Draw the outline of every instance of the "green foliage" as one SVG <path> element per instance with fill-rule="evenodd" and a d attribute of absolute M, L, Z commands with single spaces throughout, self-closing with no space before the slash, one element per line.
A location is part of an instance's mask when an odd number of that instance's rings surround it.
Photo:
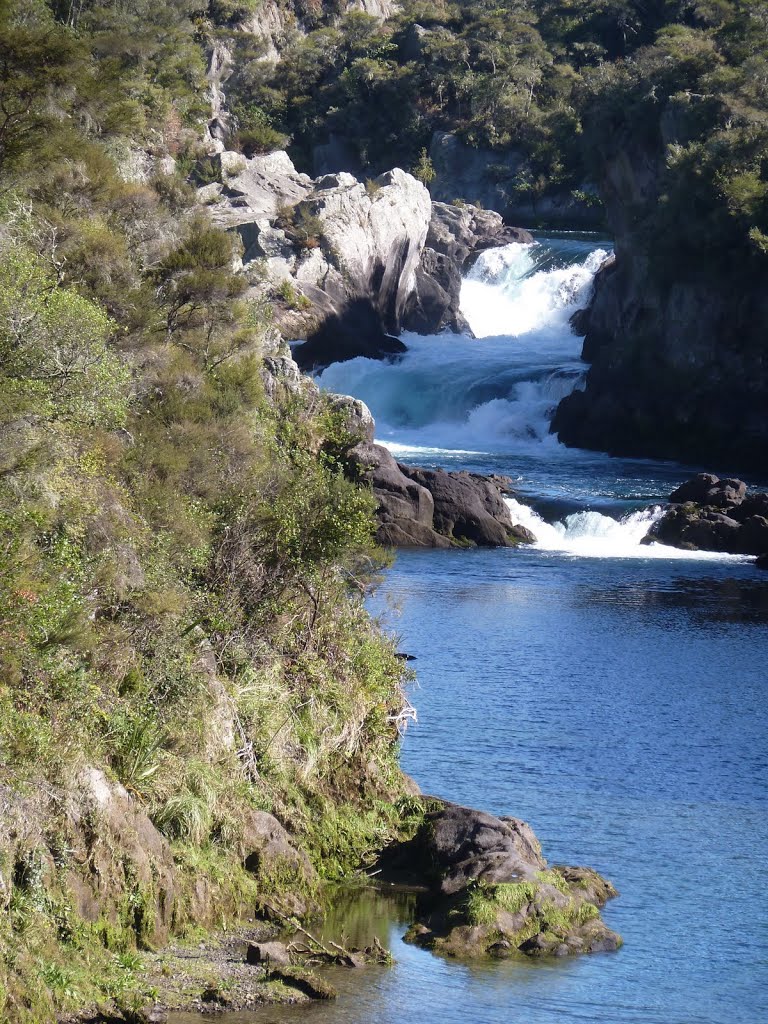
<path fill-rule="evenodd" d="M 114 769 L 120 781 L 135 792 L 140 793 L 144 790 L 158 771 L 160 764 L 158 756 L 163 747 L 165 733 L 162 727 L 153 717 L 138 717 L 122 709 L 111 717 L 108 734 L 112 751 Z"/>
<path fill-rule="evenodd" d="M 103 310 L 72 290 L 58 287 L 52 269 L 39 257 L 15 242 L 0 246 L 0 413 L 5 423 L 30 414 L 38 421 L 51 422 L 61 421 L 102 426 L 119 426 L 126 420 L 129 376 L 126 369 L 107 347 L 107 340 L 115 327 Z"/>
<path fill-rule="evenodd" d="M 661 26 L 652 44 L 638 49 L 631 59 L 585 75 L 587 91 L 584 97 L 588 142 L 595 164 L 614 158 L 618 147 L 639 145 L 665 159 L 666 169 L 659 180 L 659 193 L 639 204 L 634 216 L 641 237 L 654 240 L 654 273 L 666 280 L 680 273 L 696 274 L 704 267 L 731 266 L 735 251 L 740 253 L 746 274 L 761 273 L 762 250 L 755 240 L 768 228 L 768 137 L 765 127 L 766 94 L 755 78 L 756 68 L 765 66 L 765 31 L 739 4 L 723 4 L 716 9 L 697 8 L 693 24 L 672 23 Z"/>
<path fill-rule="evenodd" d="M 421 149 L 418 160 L 411 172 L 417 179 L 427 186 L 436 178 L 436 172 L 434 166 L 427 152 L 426 147 Z"/>
<path fill-rule="evenodd" d="M 256 107 L 236 107 L 233 113 L 236 119 L 237 127 L 234 139 L 235 148 L 250 157 L 256 154 L 266 153 L 285 148 L 290 141 L 288 137 L 274 128 L 264 110 Z"/>
<path fill-rule="evenodd" d="M 234 271 L 239 253 L 235 237 L 210 225 L 180 174 L 158 175 L 146 184 L 127 181 L 136 150 L 175 151 L 181 172 L 199 180 L 219 172 L 184 135 L 196 115 L 202 48 L 191 19 L 198 10 L 181 0 L 165 5 L 56 7 L 54 19 L 31 0 L 5 24 L 17 42 L 0 56 L 0 99 L 10 104 L 20 80 L 30 99 L 28 119 L 0 137 L 0 586 L 0 782 L 49 814 L 43 844 L 18 878 L 13 872 L 15 833 L 3 819 L 0 858 L 3 885 L 11 878 L 11 913 L 0 924 L 0 1015 L 5 1021 L 45 1020 L 107 997 L 129 1008 L 145 998 L 135 951 L 156 936 L 157 882 L 137 879 L 120 837 L 98 849 L 101 919 L 91 927 L 79 919 L 66 884 L 67 870 L 91 882 L 91 859 L 74 860 L 63 811 L 85 764 L 121 783 L 173 845 L 178 885 L 172 923 L 180 932 L 202 920 L 225 923 L 259 900 L 297 884 L 296 872 L 249 874 L 244 868 L 247 817 L 256 808 L 275 810 L 303 843 L 349 867 L 397 824 L 397 715 L 402 706 L 402 665 L 366 616 L 358 594 L 382 560 L 372 541 L 372 500 L 343 479 L 340 429 L 311 392 L 266 401 L 261 350 L 274 342 L 268 308 L 244 299 L 245 279 Z M 321 225 L 303 206 L 290 217 L 299 244 L 315 246 Z M 86 810 L 77 842 L 99 842 L 99 816 Z M 322 838 L 313 817 L 320 807 L 339 823 Z M 46 32 L 51 40 L 50 76 L 43 61 Z M 211 906 L 200 905 L 201 878 Z"/>
<path fill-rule="evenodd" d="M 299 310 L 305 310 L 311 307 L 311 302 L 307 297 L 298 292 L 294 284 L 290 280 L 285 280 L 280 283 L 276 289 L 276 294 L 289 308 Z"/>

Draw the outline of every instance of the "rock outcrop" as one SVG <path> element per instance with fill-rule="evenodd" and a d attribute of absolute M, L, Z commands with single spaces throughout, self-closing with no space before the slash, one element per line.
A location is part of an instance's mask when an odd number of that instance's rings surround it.
<path fill-rule="evenodd" d="M 399 168 L 385 173 L 366 186 L 345 172 L 313 179 L 297 172 L 286 153 L 278 152 L 248 159 L 240 154 L 223 152 L 218 157 L 221 180 L 200 190 L 200 200 L 208 205 L 214 222 L 239 232 L 243 246 L 243 268 L 251 283 L 254 296 L 266 294 L 278 299 L 278 323 L 288 338 L 307 338 L 305 344 L 296 348 L 294 355 L 302 369 L 312 369 L 359 355 L 382 357 L 404 352 L 404 345 L 392 336 L 402 329 L 405 312 L 411 300 L 431 218 L 431 201 L 425 186 Z"/>
<path fill-rule="evenodd" d="M 524 527 L 514 524 L 501 494 L 510 481 L 462 472 L 423 469 L 398 464 L 387 448 L 368 442 L 355 446 L 348 454 L 350 473 L 356 479 L 371 485 L 378 504 L 377 516 L 378 520 L 377 541 L 390 547 L 510 546 L 533 542 L 534 536 Z"/>
<path fill-rule="evenodd" d="M 615 241 L 615 257 L 599 271 L 590 308 L 579 319 L 579 330 L 586 333 L 582 358 L 591 363 L 584 390 L 574 392 L 561 402 L 551 426 L 563 443 L 622 455 L 669 458 L 696 463 L 718 463 L 740 467 L 764 467 L 768 458 L 768 421 L 763 414 L 768 400 L 768 365 L 764 357 L 765 324 L 768 320 L 768 296 L 763 275 L 743 259 L 715 251 L 686 259 L 670 248 L 670 240 L 651 229 L 666 185 L 668 149 L 680 142 L 674 118 L 662 117 L 658 138 L 653 144 L 636 137 L 617 138 L 615 149 L 605 155 L 600 188 Z"/>
<path fill-rule="evenodd" d="M 298 172 L 284 151 L 249 158 L 226 150 L 215 155 L 220 180 L 199 189 L 199 200 L 208 206 L 213 222 L 239 233 L 243 249 L 242 264 L 254 297 L 268 297 L 276 309 L 276 321 L 285 339 L 306 341 L 294 348 L 294 357 L 304 371 L 357 357 L 396 358 L 407 349 L 396 335 L 405 329 L 432 335 L 445 329 L 472 335 L 459 309 L 462 277 L 476 255 L 490 247 L 533 240 L 527 231 L 507 226 L 499 214 L 468 205 L 433 204 L 425 187 L 411 175 L 396 168 L 364 184 L 345 171 L 313 178 Z"/>
<path fill-rule="evenodd" d="M 421 884 L 426 890 L 417 907 L 418 920 L 409 930 L 405 939 L 445 955 L 458 957 L 509 956 L 518 953 L 537 956 L 616 950 L 622 940 L 601 921 L 598 908 L 618 894 L 612 885 L 591 869 L 574 867 L 548 867 L 531 827 L 518 819 L 493 815 L 442 801 L 432 801 L 433 806 L 415 837 L 407 843 L 385 849 L 379 865 L 385 879 Z"/>
<path fill-rule="evenodd" d="M 437 176 L 429 187 L 434 200 L 450 203 L 457 199 L 477 204 L 487 209 L 496 211 L 509 221 L 530 226 L 601 228 L 604 222 L 603 210 L 593 186 L 587 183 L 575 194 L 570 191 L 559 192 L 533 200 L 525 197 L 525 193 L 516 191 L 515 184 L 524 167 L 526 156 L 522 150 L 511 149 L 500 151 L 472 147 L 464 143 L 455 135 L 437 131 L 432 138 L 429 154 Z"/>
<path fill-rule="evenodd" d="M 115 927 L 133 930 L 139 946 L 161 944 L 168 939 L 178 897 L 179 881 L 170 845 L 153 824 L 141 803 L 120 784 L 109 780 L 103 771 L 92 766 L 84 766 L 70 789 L 29 787 L 26 795 L 0 786 L 0 909 L 6 909 L 5 902 L 14 890 L 40 900 L 45 892 L 66 899 L 84 921 L 92 923 L 102 920 Z"/>
<path fill-rule="evenodd" d="M 721 479 L 711 474 L 699 474 L 676 489 L 670 496 L 671 506 L 651 528 L 642 543 L 658 542 L 686 550 L 699 550 L 758 556 L 768 554 L 768 493 L 758 492 L 748 493 L 745 482 L 734 478 Z"/>
<path fill-rule="evenodd" d="M 302 34 L 306 33 L 307 29 L 305 23 L 296 13 L 297 5 L 284 3 L 279 0 L 260 0 L 253 13 L 240 24 L 240 30 L 260 40 L 263 46 L 263 59 L 278 63 L 287 34 L 292 32 Z M 322 1 L 316 4 L 306 5 L 307 14 L 311 10 L 316 19 L 318 15 L 325 13 L 335 16 L 344 11 L 358 10 L 378 19 L 383 20 L 391 16 L 396 8 L 396 3 L 391 0 L 348 0 L 344 3 L 325 4 Z"/>
<path fill-rule="evenodd" d="M 446 329 L 472 336 L 469 326 L 460 311 L 461 280 L 476 256 L 486 249 L 506 245 L 514 242 L 529 243 L 534 240 L 528 231 L 506 225 L 499 213 L 463 203 L 456 206 L 434 201 L 426 242 L 416 273 L 414 287 L 404 318 L 404 327 L 417 333 L 434 334 Z"/>

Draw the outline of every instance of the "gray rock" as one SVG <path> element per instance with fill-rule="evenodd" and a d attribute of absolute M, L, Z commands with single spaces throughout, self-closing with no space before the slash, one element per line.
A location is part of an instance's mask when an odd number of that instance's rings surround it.
<path fill-rule="evenodd" d="M 246 951 L 246 962 L 253 965 L 288 966 L 292 962 L 286 943 L 272 941 L 270 942 L 249 942 Z"/>
<path fill-rule="evenodd" d="M 379 524 L 377 538 L 381 544 L 400 547 L 413 546 L 447 547 L 451 544 L 448 539 L 439 535 L 432 527 L 434 511 L 434 502 L 428 489 L 410 480 L 387 449 L 373 443 L 359 444 L 350 451 L 348 458 L 358 480 L 370 483 L 378 503 L 377 517 Z"/>
<path fill-rule="evenodd" d="M 447 472 L 443 470 L 428 470 L 411 467 L 400 467 L 407 477 L 430 491 L 434 504 L 433 523 L 435 530 L 457 542 L 483 546 L 513 546 L 516 542 L 531 543 L 535 541 L 533 534 L 523 527 L 514 525 L 497 483 L 483 476 L 466 472 Z"/>
<path fill-rule="evenodd" d="M 768 459 L 768 419 L 764 416 L 768 394 L 768 362 L 765 358 L 765 325 L 768 320 L 768 294 L 763 273 L 746 259 L 692 261 L 694 266 L 669 251 L 669 244 L 649 230 L 657 217 L 659 200 L 669 184 L 667 160 L 668 145 L 689 143 L 690 138 L 675 139 L 675 118 L 667 116 L 680 101 L 673 99 L 661 118 L 663 130 L 646 136 L 617 134 L 615 145 L 602 155 L 601 193 L 615 244 L 616 261 L 599 275 L 587 318 L 583 355 L 591 364 L 584 389 L 562 400 L 551 425 L 563 443 L 625 455 L 764 468 Z M 690 108 L 709 99 L 688 95 L 683 103 Z"/>
<path fill-rule="evenodd" d="M 294 846 L 291 837 L 282 824 L 272 815 L 265 811 L 252 810 L 243 824 L 243 837 L 241 843 L 243 863 L 247 871 L 263 876 L 293 874 L 298 880 L 311 881 L 315 876 L 315 872 L 306 854 Z"/>
<path fill-rule="evenodd" d="M 248 222 L 263 220 L 270 221 L 276 218 L 280 208 L 297 203 L 312 191 L 312 180 L 307 175 L 297 172 L 287 153 L 280 151 L 247 158 L 241 154 L 227 151 L 219 154 L 217 158 L 223 187 L 223 195 L 228 200 L 228 204 L 216 208 L 213 213 L 214 220 L 222 226 L 229 227 Z"/>
<path fill-rule="evenodd" d="M 281 313 L 287 338 L 307 337 L 308 343 L 295 349 L 295 357 L 304 370 L 361 354 L 376 357 L 405 351 L 401 342 L 387 336 L 400 331 L 414 288 L 431 216 L 431 201 L 425 186 L 398 168 L 379 176 L 370 189 L 345 172 L 327 174 L 315 180 L 297 172 L 286 152 L 278 152 L 247 159 L 240 154 L 225 152 L 218 156 L 222 186 L 219 201 L 211 208 L 214 222 L 239 231 L 243 241 L 245 269 L 255 260 L 267 260 L 270 268 L 263 285 L 267 292 L 277 278 L 290 282 L 306 301 L 304 313 L 288 307 Z"/>
<path fill-rule="evenodd" d="M 379 524 L 377 539 L 386 546 L 407 547 L 489 546 L 511 546 L 535 541 L 533 535 L 524 528 L 513 524 L 508 508 L 501 495 L 504 481 L 465 472 L 451 473 L 399 465 L 388 450 L 376 444 L 364 443 L 352 449 L 348 456 L 352 474 L 360 481 L 370 483 L 378 503 L 377 517 Z"/>
<path fill-rule="evenodd" d="M 361 400 L 348 395 L 328 394 L 328 401 L 331 407 L 342 416 L 344 429 L 359 442 L 372 443 L 374 438 L 375 424 L 373 417 L 367 405 Z"/>
<path fill-rule="evenodd" d="M 514 186 L 515 180 L 524 168 L 526 157 L 524 151 L 513 148 L 500 151 L 470 146 L 451 133 L 435 132 L 430 147 L 430 157 L 437 175 L 429 187 L 434 200 L 449 203 L 459 200 L 474 203 L 503 215 L 510 222 L 532 225 L 547 224 L 554 226 L 597 228 L 603 224 L 603 212 L 601 206 L 579 200 L 571 191 L 553 194 L 535 201 L 522 198 L 516 194 Z M 595 193 L 594 185 L 583 182 L 580 191 L 586 194 Z"/>
<path fill-rule="evenodd" d="M 442 809 L 427 815 L 423 840 L 428 856 L 434 865 L 439 876 L 439 891 L 445 895 L 456 893 L 474 880 L 490 883 L 510 882 L 533 878 L 537 872 L 546 866 L 538 840 L 529 825 L 521 820 L 509 817 L 498 818 L 486 813 L 446 802 Z"/>
<path fill-rule="evenodd" d="M 756 515 L 743 520 L 737 540 L 738 548 L 737 553 L 759 555 L 768 552 L 768 518 Z"/>
<path fill-rule="evenodd" d="M 760 493 L 748 494 L 744 481 L 732 478 L 722 480 L 711 474 L 703 473 L 687 481 L 675 490 L 669 498 L 675 502 L 651 528 L 643 543 L 658 542 L 690 550 L 703 550 L 746 555 L 761 555 L 768 552 L 768 494 Z"/>
<path fill-rule="evenodd" d="M 743 481 L 731 478 L 722 480 L 713 474 L 702 473 L 680 485 L 669 497 L 670 502 L 675 503 L 694 502 L 701 505 L 719 507 L 723 507 L 740 504 L 744 499 L 747 488 Z"/>

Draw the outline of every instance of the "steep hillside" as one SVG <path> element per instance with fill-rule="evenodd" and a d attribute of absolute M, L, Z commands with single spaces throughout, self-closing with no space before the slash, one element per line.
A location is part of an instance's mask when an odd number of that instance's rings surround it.
<path fill-rule="evenodd" d="M 302 914 L 311 904 L 322 880 L 350 871 L 400 827 L 404 782 L 397 765 L 398 723 L 404 709 L 402 662 L 363 612 L 360 592 L 385 559 L 373 544 L 372 498 L 343 479 L 338 454 L 358 438 L 343 406 L 329 406 L 296 372 L 271 321 L 270 305 L 248 300 L 237 263 L 239 239 L 212 225 L 186 179 L 197 164 L 205 120 L 205 34 L 184 2 L 119 8 L 83 4 L 76 17 L 33 3 L 4 4 L 0 26 L 2 125 L 0 133 L 0 482 L 0 900 L 0 1018 L 40 1022 L 100 999 L 128 1007 L 143 991 L 130 952 L 268 906 Z"/>

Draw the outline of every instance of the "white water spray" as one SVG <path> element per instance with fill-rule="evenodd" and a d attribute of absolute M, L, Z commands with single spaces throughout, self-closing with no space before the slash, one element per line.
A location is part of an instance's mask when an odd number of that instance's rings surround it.
<path fill-rule="evenodd" d="M 606 255 L 605 250 L 581 251 L 582 262 L 565 267 L 539 268 L 547 250 L 539 244 L 513 244 L 483 253 L 462 288 L 462 309 L 478 338 L 451 335 L 429 337 L 407 334 L 403 337 L 409 351 L 395 364 L 360 358 L 328 367 L 318 381 L 329 390 L 361 397 L 370 407 L 377 422 L 377 435 L 383 443 L 404 446 L 401 450 L 460 451 L 514 450 L 543 445 L 552 453 L 561 447 L 548 430 L 554 408 L 580 381 L 584 370 L 580 360 L 581 339 L 570 330 L 568 318 L 587 301 L 594 274 Z"/>
<path fill-rule="evenodd" d="M 580 511 L 567 516 L 563 521 L 549 524 L 531 508 L 511 498 L 506 499 L 513 522 L 529 529 L 537 539 L 534 548 L 541 551 L 556 552 L 580 557 L 697 560 L 721 560 L 725 558 L 744 561 L 743 556 L 726 556 L 718 552 L 686 551 L 656 543 L 641 544 L 651 527 L 663 514 L 663 508 L 658 506 L 631 512 L 618 521 L 596 511 Z"/>
<path fill-rule="evenodd" d="M 595 249 L 582 263 L 563 267 L 537 269 L 540 246 L 534 243 L 530 245 L 514 244 L 482 253 L 462 285 L 461 308 L 476 337 L 483 338 L 502 335 L 517 338 L 535 331 L 540 346 L 542 330 L 551 335 L 556 345 L 562 345 L 562 333 L 570 334 L 567 322 L 574 310 L 587 302 L 595 273 L 608 254 L 604 249 Z"/>

